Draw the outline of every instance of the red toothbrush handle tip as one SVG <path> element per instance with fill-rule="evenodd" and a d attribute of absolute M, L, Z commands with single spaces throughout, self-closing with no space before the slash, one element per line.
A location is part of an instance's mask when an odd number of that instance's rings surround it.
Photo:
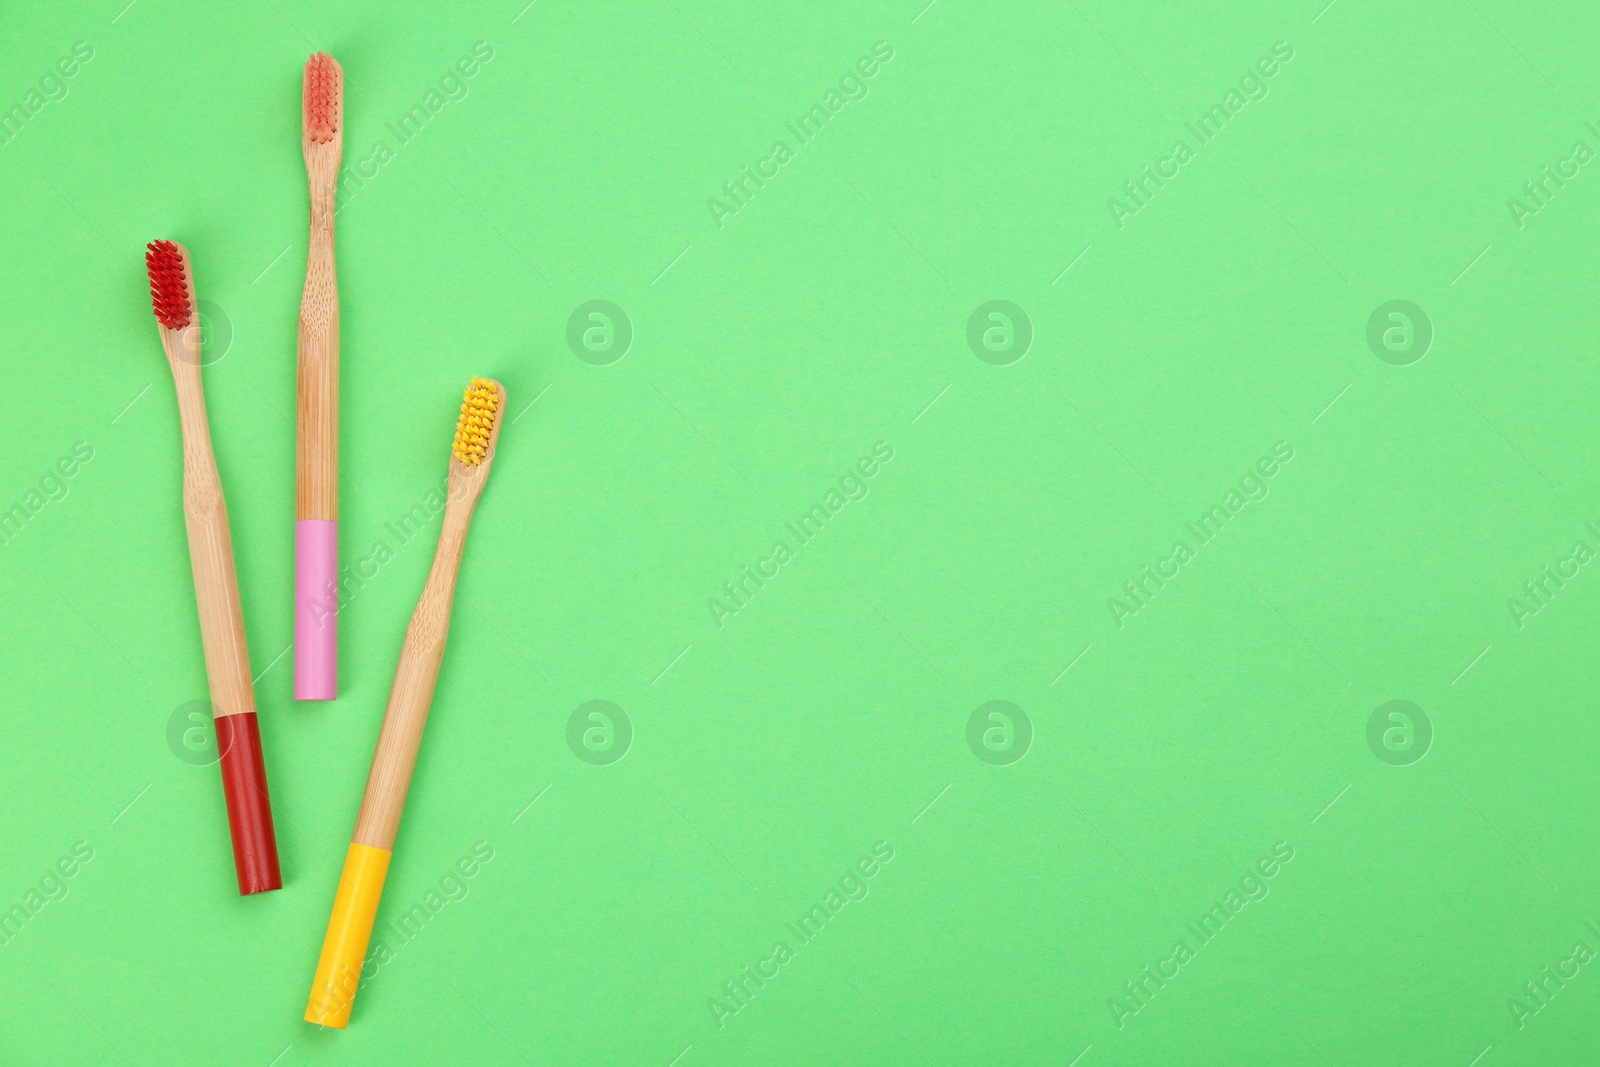
<path fill-rule="evenodd" d="M 239 890 L 244 895 L 279 889 L 282 885 L 261 743 L 256 712 L 218 716 L 214 721 Z"/>

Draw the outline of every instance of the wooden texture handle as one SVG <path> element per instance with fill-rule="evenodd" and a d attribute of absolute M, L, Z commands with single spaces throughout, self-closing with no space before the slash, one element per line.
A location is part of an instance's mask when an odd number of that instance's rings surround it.
<path fill-rule="evenodd" d="M 493 465 L 500 428 L 504 425 L 507 399 L 503 385 L 491 379 L 474 379 L 474 385 L 490 385 L 497 394 L 496 413 L 481 460 L 468 465 L 452 454 L 447 475 L 447 502 L 435 557 L 421 597 L 408 627 L 353 837 L 355 844 L 392 851 L 446 646 L 455 587 L 471 521 Z M 458 423 L 458 437 L 467 415 L 463 402 L 463 423 Z"/>
<path fill-rule="evenodd" d="M 184 455 L 183 497 L 185 520 L 211 699 L 218 717 L 256 711 L 227 510 L 212 450 L 198 364 L 174 364 L 174 375 L 181 418 Z"/>
<path fill-rule="evenodd" d="M 340 153 L 338 141 L 326 144 L 307 144 L 305 154 L 310 190 L 310 228 L 306 279 L 298 325 L 297 480 L 296 519 L 335 520 L 338 516 L 339 332 L 339 306 L 335 267 L 334 208 Z"/>
<path fill-rule="evenodd" d="M 353 838 L 354 843 L 392 851 L 447 642 L 455 587 L 472 517 L 487 474 L 487 463 L 469 469 L 452 457 L 447 485 L 448 500 L 435 557 L 422 594 L 407 630 Z"/>

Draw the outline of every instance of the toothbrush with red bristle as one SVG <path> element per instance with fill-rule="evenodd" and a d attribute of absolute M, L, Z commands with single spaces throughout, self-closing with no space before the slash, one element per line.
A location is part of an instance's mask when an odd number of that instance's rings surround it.
<path fill-rule="evenodd" d="M 304 68 L 302 143 L 310 190 L 310 221 L 308 263 L 298 328 L 296 551 L 294 695 L 297 700 L 331 700 L 337 697 L 339 312 L 335 267 L 334 224 L 335 195 L 342 152 L 343 87 L 341 66 L 325 52 L 311 55 Z"/>
<path fill-rule="evenodd" d="M 175 382 L 183 444 L 183 504 L 204 655 L 239 890 L 244 896 L 282 887 L 226 506 L 212 448 L 201 377 L 201 333 L 188 250 L 169 240 L 149 243 L 146 256 L 153 305 L 161 339 Z"/>

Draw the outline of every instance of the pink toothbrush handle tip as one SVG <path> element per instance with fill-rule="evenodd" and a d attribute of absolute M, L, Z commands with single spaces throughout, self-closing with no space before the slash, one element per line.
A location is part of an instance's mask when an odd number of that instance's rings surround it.
<path fill-rule="evenodd" d="M 295 674 L 294 695 L 296 700 L 333 700 L 337 694 L 337 611 L 338 525 L 336 520 L 299 520 L 296 524 L 296 557 L 294 663 Z"/>

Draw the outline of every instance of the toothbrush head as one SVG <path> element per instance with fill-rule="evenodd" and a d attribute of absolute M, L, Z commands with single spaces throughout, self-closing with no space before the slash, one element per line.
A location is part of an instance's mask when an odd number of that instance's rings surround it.
<path fill-rule="evenodd" d="M 303 135 L 310 143 L 324 144 L 332 142 L 339 133 L 342 119 L 342 67 L 326 52 L 317 52 L 310 57 L 305 65 L 303 79 Z"/>
<path fill-rule="evenodd" d="M 499 418 L 504 408 L 504 389 L 497 381 L 474 376 L 464 395 L 452 450 L 455 459 L 465 466 L 471 467 L 480 465 L 491 459 L 499 427 Z"/>
<path fill-rule="evenodd" d="M 193 287 L 188 268 L 188 253 L 182 245 L 171 241 L 159 240 L 148 243 L 146 257 L 154 313 L 162 327 L 172 330 L 180 330 L 192 324 L 194 304 Z"/>

